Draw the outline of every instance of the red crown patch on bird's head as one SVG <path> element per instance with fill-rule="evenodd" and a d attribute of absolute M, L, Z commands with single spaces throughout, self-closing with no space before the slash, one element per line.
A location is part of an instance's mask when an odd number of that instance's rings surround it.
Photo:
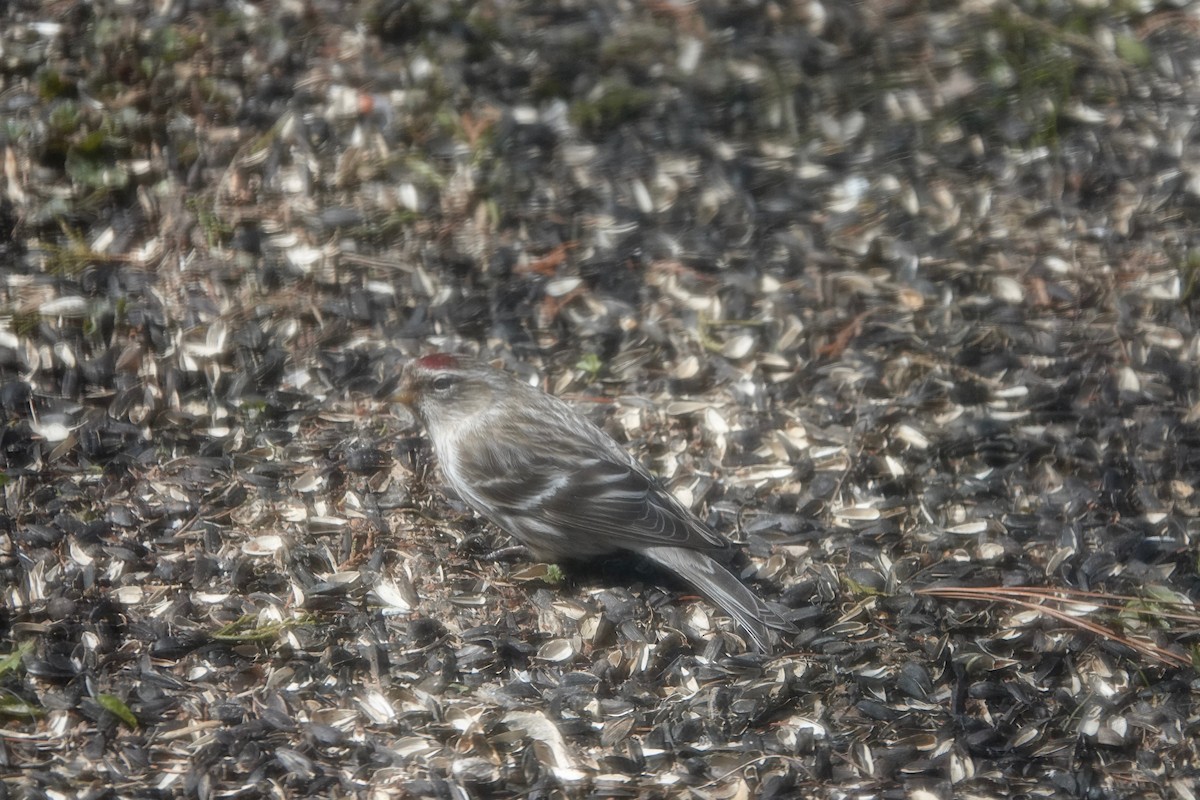
<path fill-rule="evenodd" d="M 421 357 L 416 362 L 418 366 L 424 369 L 433 371 L 459 369 L 461 365 L 459 360 L 456 356 L 446 353 L 436 353 Z"/>

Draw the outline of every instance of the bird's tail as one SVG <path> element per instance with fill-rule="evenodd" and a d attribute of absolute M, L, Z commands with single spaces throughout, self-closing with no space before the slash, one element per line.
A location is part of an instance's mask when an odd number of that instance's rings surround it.
<path fill-rule="evenodd" d="M 771 629 L 792 633 L 798 632 L 795 626 L 781 616 L 721 564 L 703 552 L 679 547 L 654 546 L 641 548 L 640 553 L 655 563 L 680 577 L 700 593 L 727 613 L 742 627 L 761 651 L 767 653 L 771 652 Z"/>

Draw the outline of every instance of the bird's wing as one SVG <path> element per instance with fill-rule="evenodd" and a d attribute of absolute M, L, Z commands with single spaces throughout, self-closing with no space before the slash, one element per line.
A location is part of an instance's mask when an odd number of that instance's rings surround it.
<path fill-rule="evenodd" d="M 528 541 L 540 534 L 554 537 L 560 543 L 576 543 L 582 555 L 625 549 L 635 551 L 648 546 L 672 546 L 711 551 L 726 551 L 729 542 L 699 521 L 630 458 L 609 448 L 596 449 L 595 442 L 575 446 L 534 448 L 507 443 L 502 435 L 474 448 L 474 455 L 459 474 L 475 507 L 537 550 L 540 542 Z M 547 543 L 545 548 L 569 555 L 569 550 Z"/>

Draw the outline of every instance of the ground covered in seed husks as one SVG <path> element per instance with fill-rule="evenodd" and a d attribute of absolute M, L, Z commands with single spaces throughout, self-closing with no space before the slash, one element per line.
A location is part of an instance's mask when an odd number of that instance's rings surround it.
<path fill-rule="evenodd" d="M 1200 771 L 1198 551 L 1200 496 L 1200 147 L 1200 13 L 1180 1 L 988 0 L 954 3 L 697 0 L 567 2 L 9 0 L 0 14 L 0 797 L 823 798 L 1196 798 Z M 739 631 L 704 601 L 627 565 L 578 570 L 483 558 L 506 540 L 441 492 L 421 431 L 389 398 L 401 363 L 431 349 L 481 353 L 580 403 L 715 527 L 746 545 L 746 576 L 802 630 L 769 657 L 747 652 Z"/>

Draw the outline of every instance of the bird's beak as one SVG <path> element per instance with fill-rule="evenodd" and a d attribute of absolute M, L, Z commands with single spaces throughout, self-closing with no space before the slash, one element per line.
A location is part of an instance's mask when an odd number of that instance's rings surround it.
<path fill-rule="evenodd" d="M 396 392 L 391 398 L 392 402 L 400 403 L 410 408 L 414 406 L 416 395 L 415 388 L 411 379 L 409 376 L 405 376 L 399 385 Z"/>

